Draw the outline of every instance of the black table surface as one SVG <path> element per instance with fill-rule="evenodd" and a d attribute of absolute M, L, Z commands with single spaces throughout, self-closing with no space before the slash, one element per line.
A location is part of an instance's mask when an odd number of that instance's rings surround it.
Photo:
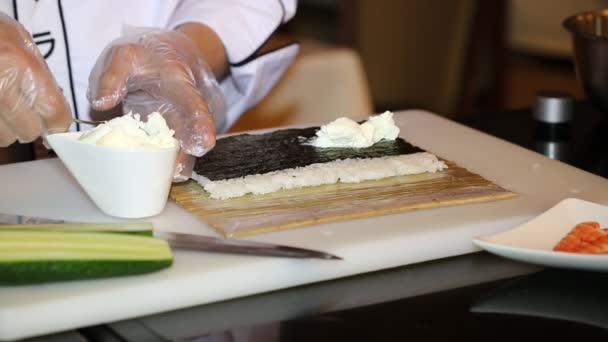
<path fill-rule="evenodd" d="M 585 102 L 575 103 L 572 119 L 564 124 L 546 124 L 534 120 L 531 109 L 527 108 L 519 110 L 496 113 L 482 113 L 461 121 L 464 124 L 492 135 L 545 155 L 551 158 L 559 160 L 579 168 L 604 177 L 608 177 L 608 140 L 605 135 L 608 129 L 608 113 L 602 114 L 591 105 Z"/>
<path fill-rule="evenodd" d="M 541 268 L 500 258 L 484 252 L 480 252 L 330 281 L 118 322 L 32 339 L 36 341 L 282 341 L 417 341 L 421 340 L 510 341 L 535 338 L 545 340 L 561 337 L 565 339 L 608 338 L 608 277 L 608 273 L 601 273 Z M 568 124 L 550 125 L 535 122 L 529 109 L 497 113 L 483 113 L 460 122 L 464 124 L 604 177 L 608 177 L 608 139 L 604 137 L 608 123 L 608 115 L 603 115 L 585 103 L 576 103 L 573 119 Z"/>

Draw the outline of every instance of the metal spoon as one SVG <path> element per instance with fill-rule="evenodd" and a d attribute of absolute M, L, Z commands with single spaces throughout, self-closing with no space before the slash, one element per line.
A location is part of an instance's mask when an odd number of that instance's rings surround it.
<path fill-rule="evenodd" d="M 78 123 L 82 124 L 97 125 L 107 122 L 108 121 L 104 121 L 86 120 L 82 119 L 72 118 L 72 121 Z"/>

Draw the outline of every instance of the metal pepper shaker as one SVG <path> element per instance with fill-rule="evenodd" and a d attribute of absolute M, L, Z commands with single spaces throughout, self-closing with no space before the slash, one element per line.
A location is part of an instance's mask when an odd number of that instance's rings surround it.
<path fill-rule="evenodd" d="M 533 116 L 536 121 L 535 138 L 535 148 L 537 152 L 541 153 L 550 158 L 563 161 L 568 161 L 571 156 L 570 131 L 570 122 L 573 116 L 573 111 L 574 99 L 570 94 L 562 92 L 550 91 L 542 91 L 537 93 L 536 101 L 533 112 Z"/>
<path fill-rule="evenodd" d="M 557 124 L 569 122 L 572 117 L 574 99 L 570 94 L 562 92 L 550 91 L 541 91 L 537 93 L 536 101 L 533 114 L 535 119 L 540 122 L 551 124 Z"/>

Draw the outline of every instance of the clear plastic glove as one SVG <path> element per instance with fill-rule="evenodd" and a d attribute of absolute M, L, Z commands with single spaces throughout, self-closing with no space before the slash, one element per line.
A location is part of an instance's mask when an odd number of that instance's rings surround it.
<path fill-rule="evenodd" d="M 123 37 L 113 42 L 103 51 L 91 73 L 89 80 L 88 98 L 93 108 L 102 111 L 110 109 L 122 102 L 125 112 L 132 111 L 144 116 L 157 110 L 161 113 L 171 128 L 175 131 L 181 147 L 174 173 L 174 181 L 184 181 L 190 177 L 196 156 L 201 156 L 215 146 L 215 127 L 212 113 L 216 113 L 224 110 L 224 99 L 214 75 L 199 55 L 194 43 L 184 34 L 178 31 L 160 30 L 147 30 L 136 34 Z"/>
<path fill-rule="evenodd" d="M 43 134 L 66 131 L 71 123 L 71 112 L 67 102 L 31 36 L 22 25 L 10 17 L 0 12 L 0 147 L 8 146 L 17 140 L 23 143 L 30 142 Z"/>

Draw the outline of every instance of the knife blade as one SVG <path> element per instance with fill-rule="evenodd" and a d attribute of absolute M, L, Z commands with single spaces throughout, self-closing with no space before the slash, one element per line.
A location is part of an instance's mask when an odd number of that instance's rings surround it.
<path fill-rule="evenodd" d="M 194 234 L 162 231 L 153 230 L 153 236 L 166 240 L 171 247 L 178 249 L 202 251 L 216 253 L 239 254 L 274 257 L 301 258 L 311 258 L 327 260 L 342 260 L 342 258 L 332 254 L 321 251 L 278 244 L 223 238 Z M 22 225 L 51 224 L 77 224 L 77 222 L 71 222 L 60 220 L 28 216 L 7 214 L 0 214 L 0 224 Z"/>
<path fill-rule="evenodd" d="M 196 250 L 211 252 L 226 253 L 245 254 L 263 256 L 285 257 L 294 258 L 313 258 L 329 260 L 343 260 L 339 257 L 325 252 L 314 250 L 276 244 L 213 237 L 193 234 L 172 232 L 155 231 L 153 236 L 166 240 L 171 246 L 179 249 Z"/>

